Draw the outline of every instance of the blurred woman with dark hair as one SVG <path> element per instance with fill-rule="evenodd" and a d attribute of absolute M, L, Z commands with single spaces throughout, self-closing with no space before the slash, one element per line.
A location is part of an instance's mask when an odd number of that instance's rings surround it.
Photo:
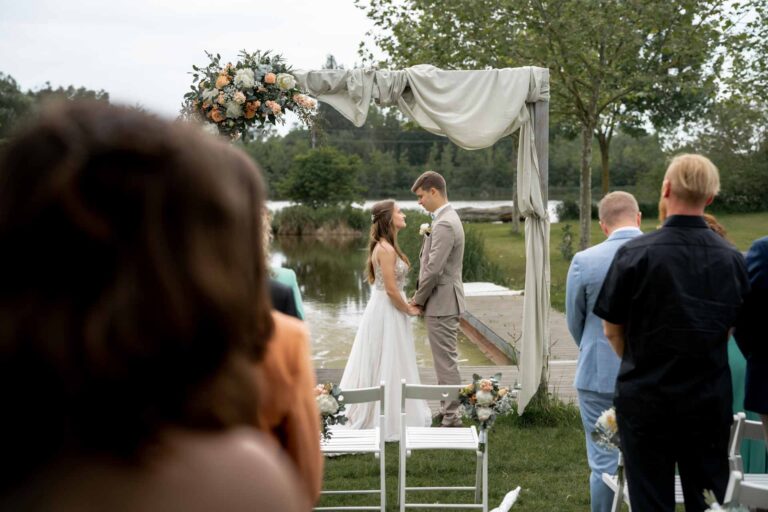
<path fill-rule="evenodd" d="M 42 117 L 6 145 L 0 161 L 0 358 L 0 396 L 5 412 L 0 432 L 3 457 L 0 509 L 56 510 L 302 510 L 306 508 L 289 488 L 292 471 L 267 439 L 244 426 L 252 423 L 257 396 L 248 362 L 260 358 L 274 329 L 267 295 L 264 262 L 254 261 L 242 238 L 250 235 L 260 245 L 261 227 L 251 222 L 250 199 L 243 194 L 242 179 L 220 167 L 234 150 L 192 127 L 168 123 L 134 110 L 93 103 L 68 103 L 49 107 Z M 255 173 L 250 181 L 257 203 L 263 199 L 263 187 Z"/>

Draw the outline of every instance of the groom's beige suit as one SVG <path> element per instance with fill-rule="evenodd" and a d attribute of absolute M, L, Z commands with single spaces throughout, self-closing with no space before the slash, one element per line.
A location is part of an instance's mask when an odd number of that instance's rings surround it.
<path fill-rule="evenodd" d="M 464 232 L 459 216 L 449 203 L 443 208 L 438 210 L 431 226 L 431 233 L 423 237 L 420 255 L 420 269 L 416 292 L 411 300 L 417 305 L 423 307 L 428 336 L 430 342 L 438 384 L 461 384 L 456 344 L 460 315 L 465 311 L 465 304 L 462 280 L 462 267 L 464 248 Z M 458 402 L 453 401 L 445 408 L 443 424 L 450 424 L 455 421 Z"/>

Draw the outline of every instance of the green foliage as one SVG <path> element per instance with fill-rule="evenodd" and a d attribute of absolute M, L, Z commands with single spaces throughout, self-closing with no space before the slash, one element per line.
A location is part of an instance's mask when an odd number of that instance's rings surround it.
<path fill-rule="evenodd" d="M 472 225 L 465 225 L 465 243 L 463 265 L 463 275 L 462 277 L 464 282 L 490 282 L 502 285 L 506 284 L 508 280 L 507 277 L 498 265 L 489 260 L 486 253 L 484 237 L 480 232 L 474 229 Z"/>
<path fill-rule="evenodd" d="M 370 224 L 370 213 L 349 205 L 343 207 L 329 206 L 315 208 L 305 205 L 296 205 L 281 209 L 273 217 L 273 228 L 279 235 L 312 235 L 320 233 L 344 233 L 348 234 L 364 232 Z"/>
<path fill-rule="evenodd" d="M 561 241 L 559 245 L 559 249 L 562 256 L 564 260 L 569 261 L 573 258 L 574 254 L 573 243 L 573 235 L 570 224 L 564 224 L 561 228 Z"/>
<path fill-rule="evenodd" d="M 61 86 L 54 89 L 50 82 L 46 82 L 45 87 L 39 89 L 22 92 L 18 84 L 12 76 L 0 72 L 0 140 L 7 137 L 43 104 L 51 101 L 68 100 L 92 100 L 109 102 L 109 94 L 103 90 L 97 91 L 70 85 L 65 88 Z"/>
<path fill-rule="evenodd" d="M 553 124 L 572 125 L 571 133 L 582 132 L 580 182 L 584 193 L 580 200 L 586 206 L 591 202 L 592 137 L 597 136 L 603 163 L 606 190 L 612 136 L 620 126 L 634 132 L 647 121 L 658 127 L 671 127 L 679 120 L 693 117 L 717 94 L 716 77 L 724 62 L 717 52 L 730 26 L 727 21 L 740 13 L 741 4 L 710 0 L 649 0 L 641 2 L 564 0 L 503 2 L 496 0 L 464 0 L 452 2 L 424 2 L 420 0 L 380 0 L 361 5 L 377 30 L 369 32 L 374 45 L 388 57 L 387 65 L 406 66 L 427 62 L 448 69 L 536 65 L 550 69 Z M 581 245 L 586 246 L 589 240 L 589 218 L 583 218 L 580 223 Z M 360 55 L 370 59 L 374 53 L 363 44 Z"/>
<path fill-rule="evenodd" d="M 84 87 L 75 87 L 71 84 L 65 88 L 61 86 L 54 89 L 50 82 L 46 82 L 44 87 L 34 91 L 29 91 L 27 94 L 37 102 L 55 101 L 62 100 L 74 101 L 79 100 L 98 101 L 109 102 L 109 93 L 103 89 L 97 90 L 91 90 Z"/>
<path fill-rule="evenodd" d="M 23 94 L 15 80 L 9 75 L 0 72 L 0 140 L 8 136 L 12 131 L 24 118 L 30 110 L 33 102 L 27 95 Z"/>
<path fill-rule="evenodd" d="M 485 241 L 481 232 L 472 224 L 464 224 L 465 240 L 462 281 L 467 282 L 491 282 L 505 286 L 508 282 L 508 278 L 499 265 L 489 259 L 485 246 Z M 418 275 L 420 266 L 418 258 L 423 238 L 418 232 L 420 224 L 431 223 L 432 219 L 422 212 L 410 210 L 406 211 L 408 228 L 400 232 L 398 236 L 398 242 L 404 252 L 412 256 L 409 288 L 411 292 L 415 287 L 415 281 Z"/>
<path fill-rule="evenodd" d="M 278 186 L 287 198 L 315 209 L 325 206 L 340 205 L 347 205 L 361 200 L 363 189 L 358 183 L 358 176 L 361 166 L 360 159 L 354 155 L 350 156 L 344 154 L 332 147 L 321 147 L 302 154 L 296 155 L 286 177 Z"/>

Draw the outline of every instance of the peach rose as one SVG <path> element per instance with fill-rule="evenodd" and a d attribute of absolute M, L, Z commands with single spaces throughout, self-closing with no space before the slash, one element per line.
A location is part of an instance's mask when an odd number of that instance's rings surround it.
<path fill-rule="evenodd" d="M 245 103 L 246 99 L 246 96 L 241 92 L 239 91 L 235 93 L 234 98 L 233 98 L 236 103 L 241 104 Z"/>
<path fill-rule="evenodd" d="M 217 123 L 224 121 L 226 118 L 225 114 L 219 109 L 217 108 L 213 108 L 215 109 L 212 109 L 209 115 L 210 115 L 211 120 Z"/>
<path fill-rule="evenodd" d="M 275 102 L 270 100 L 265 103 L 265 104 L 272 112 L 275 115 L 279 114 L 282 110 L 280 105 L 279 104 Z"/>
<path fill-rule="evenodd" d="M 215 83 L 215 87 L 218 89 L 222 89 L 223 88 L 230 83 L 230 77 L 225 73 L 221 73 L 217 78 Z"/>
<path fill-rule="evenodd" d="M 264 78 L 264 82 L 267 84 L 275 84 L 276 80 L 276 75 L 273 73 L 267 73 Z"/>
<path fill-rule="evenodd" d="M 247 119 L 251 119 L 255 117 L 256 115 L 256 111 L 254 110 L 246 110 L 244 113 L 244 117 Z"/>
<path fill-rule="evenodd" d="M 223 92 L 218 95 L 217 100 L 216 100 L 219 105 L 224 105 L 226 102 L 226 98 L 224 93 Z"/>

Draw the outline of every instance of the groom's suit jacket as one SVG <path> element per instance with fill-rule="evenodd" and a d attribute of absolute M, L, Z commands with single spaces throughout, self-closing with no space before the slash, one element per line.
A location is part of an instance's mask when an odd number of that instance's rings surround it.
<path fill-rule="evenodd" d="M 601 393 L 613 393 L 620 364 L 620 360 L 610 345 L 603 331 L 602 320 L 593 313 L 593 309 L 609 267 L 617 250 L 625 243 L 631 239 L 642 234 L 638 228 L 618 229 L 603 242 L 578 253 L 573 258 L 567 276 L 565 305 L 568 328 L 579 349 L 578 360 L 574 383 L 574 388 Z"/>
<path fill-rule="evenodd" d="M 431 233 L 424 237 L 420 255 L 420 267 L 418 285 L 413 300 L 417 305 L 425 307 L 425 316 L 444 316 L 459 315 L 465 311 L 464 291 L 462 281 L 462 265 L 464 250 L 464 233 L 460 218 L 451 205 L 447 205 L 432 222 Z"/>

